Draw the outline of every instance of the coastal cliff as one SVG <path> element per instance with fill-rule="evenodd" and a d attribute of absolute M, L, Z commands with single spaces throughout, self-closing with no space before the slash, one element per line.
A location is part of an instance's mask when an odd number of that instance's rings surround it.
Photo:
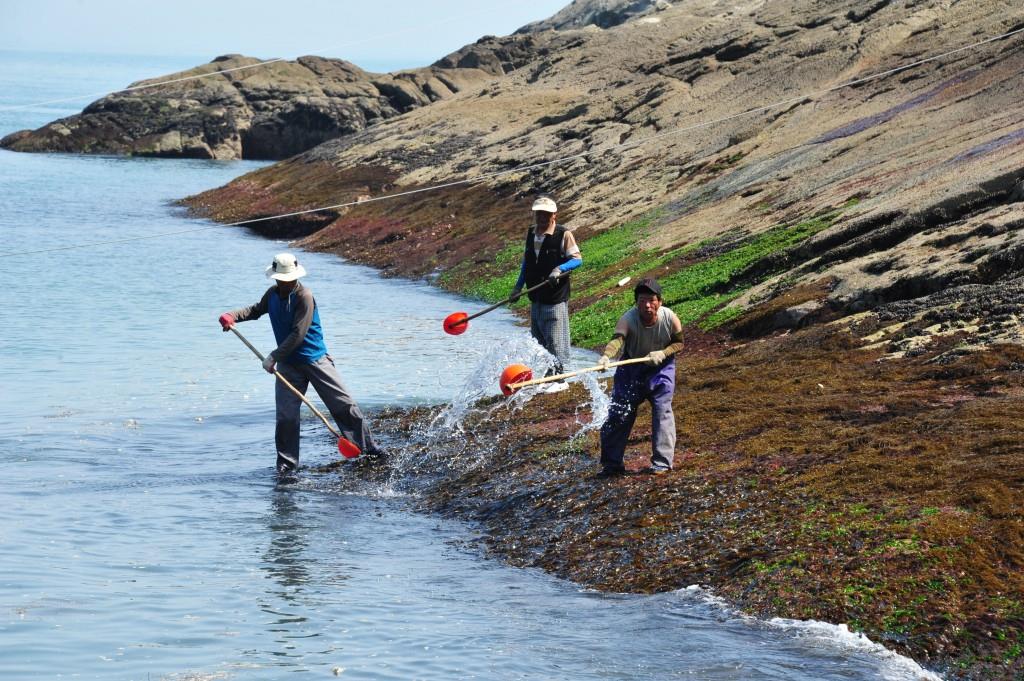
<path fill-rule="evenodd" d="M 572 440 L 582 389 L 534 397 L 539 408 L 469 422 L 466 437 L 417 442 L 432 411 L 384 415 L 382 423 L 418 463 L 426 508 L 480 521 L 496 554 L 605 590 L 662 591 L 700 583 L 757 614 L 840 621 L 954 679 L 1024 678 L 1024 420 L 1024 235 L 1023 34 L 982 42 L 1024 28 L 1024 9 L 1016 2 L 812 0 L 660 3 L 580 1 L 508 38 L 488 38 L 440 60 L 420 74 L 456 71 L 466 78 L 443 96 L 397 105 L 295 156 L 184 201 L 197 215 L 223 222 L 270 218 L 250 226 L 256 231 L 490 301 L 503 299 L 515 281 L 531 200 L 538 191 L 554 194 L 583 251 L 584 266 L 573 273 L 572 334 L 575 345 L 599 348 L 632 298 L 615 284 L 622 277 L 658 276 L 669 305 L 686 323 L 687 347 L 679 361 L 675 407 L 680 438 L 676 470 L 667 476 L 595 481 L 597 439 Z M 628 468 L 641 468 L 649 448 L 649 418 L 643 411 L 629 447 Z M 288 138 L 291 123 L 279 123 L 271 137 Z"/>
<path fill-rule="evenodd" d="M 87 106 L 82 113 L 50 123 L 34 131 L 18 131 L 0 139 L 0 147 L 23 152 L 69 152 L 183 158 L 235 159 L 284 159 L 328 140 L 357 132 L 380 121 L 452 96 L 456 92 L 487 82 L 517 67 L 531 43 L 527 37 L 507 49 L 486 38 L 428 67 L 389 74 L 369 73 L 344 60 L 305 55 L 293 61 L 263 61 L 240 55 L 224 55 L 203 66 L 130 85 L 125 91 L 112 93 Z"/>

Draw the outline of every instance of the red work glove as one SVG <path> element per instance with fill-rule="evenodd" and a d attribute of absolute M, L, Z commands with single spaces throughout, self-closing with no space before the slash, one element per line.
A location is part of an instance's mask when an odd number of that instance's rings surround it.
<path fill-rule="evenodd" d="M 229 313 L 225 313 L 220 316 L 218 320 L 220 323 L 224 332 L 229 331 L 231 327 L 235 324 L 235 318 Z"/>

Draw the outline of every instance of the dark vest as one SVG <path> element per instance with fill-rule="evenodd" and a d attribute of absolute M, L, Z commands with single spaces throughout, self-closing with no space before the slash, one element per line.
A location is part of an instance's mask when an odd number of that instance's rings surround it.
<path fill-rule="evenodd" d="M 554 233 L 546 236 L 541 246 L 539 257 L 535 254 L 534 243 L 535 232 L 533 227 L 527 233 L 524 259 L 525 265 L 525 282 L 527 289 L 544 281 L 553 270 L 570 259 L 562 255 L 562 246 L 566 229 L 556 226 Z M 531 301 L 551 305 L 568 301 L 570 294 L 570 274 L 565 274 L 559 279 L 557 284 L 545 286 L 528 294 Z"/>

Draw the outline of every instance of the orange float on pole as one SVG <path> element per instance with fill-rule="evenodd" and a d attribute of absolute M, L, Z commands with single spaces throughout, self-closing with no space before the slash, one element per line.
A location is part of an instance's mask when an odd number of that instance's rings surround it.
<path fill-rule="evenodd" d="M 455 312 L 445 318 L 443 325 L 445 332 L 451 335 L 459 335 L 463 333 L 467 330 L 469 321 L 479 317 L 519 298 L 549 284 L 549 280 L 546 279 L 538 284 L 497 303 L 471 315 L 461 312 Z"/>
<path fill-rule="evenodd" d="M 533 376 L 532 370 L 528 366 L 520 364 L 514 364 L 506 367 L 502 372 L 499 383 L 502 393 L 506 396 L 510 396 L 516 391 L 509 385 L 531 380 Z"/>

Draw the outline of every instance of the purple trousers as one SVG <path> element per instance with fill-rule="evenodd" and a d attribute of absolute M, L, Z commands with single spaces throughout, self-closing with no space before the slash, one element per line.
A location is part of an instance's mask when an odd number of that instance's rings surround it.
<path fill-rule="evenodd" d="M 672 469 L 676 437 L 675 419 L 672 409 L 672 401 L 675 385 L 675 360 L 671 356 L 661 366 L 653 367 L 643 364 L 626 365 L 617 367 L 614 377 L 614 384 L 609 414 L 600 432 L 601 450 L 601 463 L 606 469 L 621 470 L 624 466 L 624 455 L 626 444 L 636 419 L 637 409 L 642 402 L 649 401 L 652 408 L 652 449 L 651 464 L 654 469 Z"/>

